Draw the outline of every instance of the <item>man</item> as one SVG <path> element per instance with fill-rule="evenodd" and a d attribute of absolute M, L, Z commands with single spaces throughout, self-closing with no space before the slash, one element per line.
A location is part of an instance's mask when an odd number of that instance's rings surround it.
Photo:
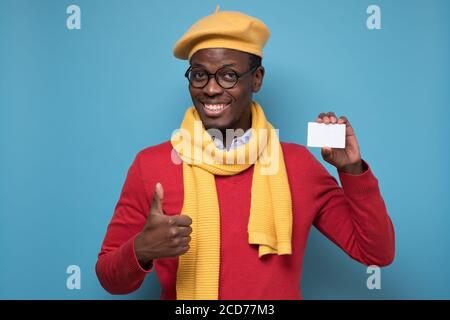
<path fill-rule="evenodd" d="M 293 143 L 279 142 L 261 107 L 252 96 L 261 89 L 265 70 L 261 64 L 262 50 L 269 36 L 268 28 L 259 20 L 238 12 L 218 12 L 213 14 L 201 19 L 188 30 L 174 47 L 175 57 L 189 60 L 190 66 L 186 73 L 194 106 L 187 110 L 179 131 L 169 141 L 140 151 L 131 166 L 105 237 L 96 267 L 98 277 L 103 287 L 112 294 L 127 294 L 139 288 L 147 274 L 155 268 L 162 287 L 161 299 L 301 299 L 300 284 L 303 258 L 309 229 L 313 225 L 354 259 L 368 265 L 386 266 L 394 259 L 394 230 L 378 187 L 378 183 L 369 166 L 361 157 L 355 134 L 346 116 L 338 117 L 332 112 L 320 113 L 316 121 L 328 124 L 346 124 L 346 149 L 321 148 L 323 159 L 337 168 L 342 188 L 305 147 Z M 239 155 L 244 155 L 244 162 L 238 162 Z"/>

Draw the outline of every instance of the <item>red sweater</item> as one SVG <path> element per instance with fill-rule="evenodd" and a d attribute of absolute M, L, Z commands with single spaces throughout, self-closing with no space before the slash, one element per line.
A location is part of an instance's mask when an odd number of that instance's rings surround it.
<path fill-rule="evenodd" d="M 258 259 L 258 246 L 248 244 L 247 228 L 249 215 L 253 166 L 235 176 L 215 176 L 221 219 L 219 299 L 301 299 L 300 283 L 303 259 L 309 231 L 312 224 L 350 256 L 363 264 L 383 266 L 390 264 L 394 257 L 394 230 L 378 186 L 378 182 L 365 161 L 366 170 L 358 176 L 339 172 L 342 189 L 336 180 L 306 148 L 297 144 L 281 142 L 282 146 L 292 198 L 293 218 L 292 255 L 268 255 Z M 161 299 L 176 299 L 176 278 L 178 258 L 166 258 L 154 260 L 149 270 L 144 270 L 137 261 L 134 250 L 134 239 L 136 234 L 141 231 L 146 221 L 156 182 L 161 182 L 164 189 L 163 211 L 169 215 L 179 214 L 183 204 L 183 189 L 182 166 L 171 161 L 172 144 L 168 141 L 161 144 L 147 148 L 138 153 L 129 171 L 98 257 L 96 272 L 101 285 L 111 294 L 128 294 L 139 288 L 147 274 L 155 269 L 162 288 Z"/>

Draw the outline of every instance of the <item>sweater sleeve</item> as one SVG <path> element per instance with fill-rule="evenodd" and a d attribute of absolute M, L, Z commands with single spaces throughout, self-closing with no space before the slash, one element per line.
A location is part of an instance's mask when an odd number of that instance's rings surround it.
<path fill-rule="evenodd" d="M 96 265 L 96 273 L 99 280 L 104 289 L 112 294 L 128 294 L 138 289 L 141 285 L 145 277 L 153 268 L 153 260 L 149 265 L 147 270 L 141 267 L 136 257 L 134 247 L 134 238 L 142 229 L 146 222 L 147 213 L 150 207 L 149 200 L 146 195 L 140 171 L 139 160 L 139 154 L 135 159 L 130 167 L 118 201 L 116 205 L 112 219 L 109 224 L 107 230 Z"/>
<path fill-rule="evenodd" d="M 395 242 L 394 229 L 378 186 L 378 181 L 372 172 L 370 167 L 363 159 L 364 172 L 358 175 L 353 175 L 337 171 L 343 187 L 339 186 L 335 178 L 311 155 L 314 159 L 315 180 L 315 195 L 316 213 L 314 224 L 317 229 L 354 259 L 366 265 L 386 266 L 393 262 L 395 251 Z"/>

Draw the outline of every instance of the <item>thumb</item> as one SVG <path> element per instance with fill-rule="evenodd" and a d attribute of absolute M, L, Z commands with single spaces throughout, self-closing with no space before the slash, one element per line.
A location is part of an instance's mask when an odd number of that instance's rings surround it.
<path fill-rule="evenodd" d="M 332 152 L 331 148 L 327 147 L 323 147 L 321 150 L 322 157 L 325 159 L 329 159 L 331 156 Z"/>
<path fill-rule="evenodd" d="M 156 185 L 152 200 L 151 206 L 151 210 L 150 214 L 156 214 L 163 215 L 163 200 L 164 194 L 162 185 L 158 182 Z"/>

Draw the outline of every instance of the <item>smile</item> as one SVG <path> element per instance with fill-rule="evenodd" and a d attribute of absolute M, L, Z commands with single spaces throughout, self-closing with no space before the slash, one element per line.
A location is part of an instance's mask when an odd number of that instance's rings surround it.
<path fill-rule="evenodd" d="M 220 114 L 230 106 L 230 104 L 203 104 L 203 109 L 204 107 L 205 112 L 208 116 L 213 115 L 218 115 Z"/>

